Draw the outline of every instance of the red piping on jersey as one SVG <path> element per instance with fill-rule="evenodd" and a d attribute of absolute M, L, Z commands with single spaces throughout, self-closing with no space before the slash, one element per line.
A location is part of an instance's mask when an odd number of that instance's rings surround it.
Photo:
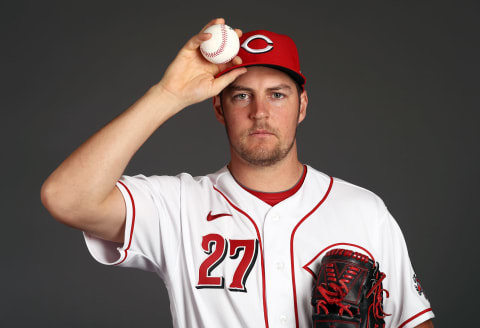
<path fill-rule="evenodd" d="M 233 208 L 248 218 L 253 225 L 256 231 L 257 236 L 259 243 L 261 259 L 262 279 L 263 304 L 264 309 L 264 313 L 265 327 L 267 328 L 269 327 L 268 323 L 267 304 L 266 305 L 265 277 L 264 260 L 262 243 L 258 227 L 251 217 L 245 212 L 236 206 L 218 189 L 214 186 L 213 185 L 214 190 L 218 192 Z"/>
<path fill-rule="evenodd" d="M 136 212 L 135 207 L 135 203 L 132 195 L 129 189 L 128 188 L 123 182 L 119 181 L 118 181 L 127 191 L 129 195 L 132 205 L 132 220 L 130 233 L 129 242 L 127 248 L 123 251 L 125 252 L 125 256 L 122 261 L 119 262 L 114 265 L 118 265 L 122 263 L 126 260 L 128 254 L 127 253 L 127 252 L 131 245 L 133 234 L 134 229 Z"/>
<path fill-rule="evenodd" d="M 356 247 L 362 250 L 368 254 L 368 255 L 373 261 L 375 264 L 375 260 L 372 254 L 366 249 L 358 245 L 349 243 L 337 243 L 329 246 L 320 251 L 313 259 L 303 266 L 303 270 L 304 269 L 310 273 L 314 278 L 315 279 L 317 278 L 315 274 L 311 269 L 310 271 L 309 265 L 315 261 L 319 256 L 328 250 L 333 247 L 344 245 L 345 246 L 351 246 Z"/>
<path fill-rule="evenodd" d="M 427 309 L 413 316 L 409 319 L 402 323 L 398 328 L 402 328 L 403 327 L 408 323 L 422 315 L 428 312 L 432 311 L 432 309 L 430 308 Z"/>
<path fill-rule="evenodd" d="M 313 213 L 318 209 L 321 204 L 325 201 L 329 194 L 332 188 L 333 183 L 333 179 L 334 178 L 330 177 L 330 183 L 328 188 L 325 194 L 318 204 L 306 215 L 299 221 L 293 230 L 291 235 L 290 248 L 291 264 L 292 282 L 294 302 L 295 317 L 296 327 L 298 328 L 299 326 L 297 299 L 296 290 L 295 277 L 294 254 L 293 250 L 294 238 L 296 231 L 301 224 Z"/>

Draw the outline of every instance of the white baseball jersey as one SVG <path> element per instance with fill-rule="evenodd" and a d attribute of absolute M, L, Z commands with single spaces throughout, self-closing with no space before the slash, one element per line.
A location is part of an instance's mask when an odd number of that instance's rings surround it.
<path fill-rule="evenodd" d="M 392 315 L 385 318 L 386 327 L 414 327 L 434 315 L 413 271 L 401 231 L 381 200 L 371 192 L 338 179 L 330 177 L 308 166 L 303 186 L 295 194 L 272 207 L 247 191 L 234 180 L 227 167 L 209 176 L 193 177 L 187 174 L 176 176 L 124 176 L 117 184 L 124 197 L 126 205 L 126 223 L 124 245 L 104 241 L 85 234 L 87 245 L 94 258 L 101 263 L 126 267 L 133 267 L 156 272 L 164 281 L 169 294 L 174 327 L 310 327 L 313 308 L 310 303 L 316 272 L 325 253 L 334 248 L 347 248 L 367 255 L 380 264 L 380 270 L 387 275 L 382 285 L 389 293 L 389 297 L 384 296 L 384 311 Z"/>

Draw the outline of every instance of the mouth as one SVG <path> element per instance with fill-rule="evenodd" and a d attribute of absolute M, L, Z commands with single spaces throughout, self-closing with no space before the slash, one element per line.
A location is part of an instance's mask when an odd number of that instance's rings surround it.
<path fill-rule="evenodd" d="M 250 131 L 250 135 L 273 135 L 273 133 L 267 130 L 261 129 L 257 129 L 259 130 L 255 130 L 251 132 Z"/>
<path fill-rule="evenodd" d="M 250 138 L 251 137 L 258 138 L 266 138 L 274 136 L 274 132 L 273 134 L 272 132 L 267 130 L 259 129 L 260 130 L 255 130 L 249 133 Z"/>
<path fill-rule="evenodd" d="M 271 136 L 275 135 L 275 134 L 274 130 L 267 126 L 255 126 L 248 132 L 249 136 L 256 136 L 260 137 L 265 136 Z"/>

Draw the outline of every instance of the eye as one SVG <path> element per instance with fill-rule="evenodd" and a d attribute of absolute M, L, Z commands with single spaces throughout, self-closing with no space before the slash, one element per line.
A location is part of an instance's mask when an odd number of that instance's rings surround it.
<path fill-rule="evenodd" d="M 237 93 L 239 94 L 235 94 L 233 97 L 234 100 L 245 100 L 249 98 L 249 95 L 246 93 Z"/>
<path fill-rule="evenodd" d="M 281 99 L 285 97 L 285 95 L 279 92 L 276 92 L 272 93 L 272 98 L 277 99 Z"/>

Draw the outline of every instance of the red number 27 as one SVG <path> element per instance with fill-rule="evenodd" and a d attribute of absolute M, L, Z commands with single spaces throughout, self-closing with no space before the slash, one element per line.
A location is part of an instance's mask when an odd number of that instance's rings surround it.
<path fill-rule="evenodd" d="M 210 234 L 203 236 L 202 247 L 205 253 L 209 255 L 200 266 L 199 271 L 199 279 L 196 288 L 224 288 L 224 277 L 213 276 L 212 272 L 225 258 L 230 244 L 229 258 L 237 260 L 242 250 L 244 254 L 235 271 L 231 282 L 228 288 L 231 291 L 236 291 L 247 292 L 245 284 L 249 274 L 253 267 L 258 253 L 258 240 L 227 240 L 218 234 Z"/>

